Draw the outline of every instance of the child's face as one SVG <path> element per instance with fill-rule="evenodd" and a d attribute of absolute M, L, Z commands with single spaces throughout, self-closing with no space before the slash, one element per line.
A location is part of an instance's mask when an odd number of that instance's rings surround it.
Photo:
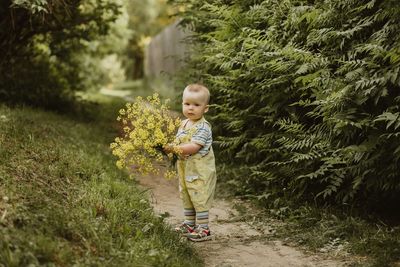
<path fill-rule="evenodd" d="M 201 92 L 188 92 L 184 91 L 183 97 L 182 110 L 185 117 L 192 121 L 194 121 L 198 120 L 202 117 L 204 113 L 208 111 L 208 105 L 206 100 L 206 96 Z"/>

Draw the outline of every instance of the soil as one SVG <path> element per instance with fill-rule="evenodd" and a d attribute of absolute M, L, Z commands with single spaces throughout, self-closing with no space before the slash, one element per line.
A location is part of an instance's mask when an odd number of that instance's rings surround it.
<path fill-rule="evenodd" d="M 205 266 L 220 267 L 240 267 L 245 266 L 256 267 L 281 267 L 294 266 L 309 267 L 314 266 L 323 267 L 335 267 L 347 265 L 345 260 L 333 258 L 326 254 L 322 253 L 319 254 L 311 253 L 297 247 L 292 246 L 283 240 L 277 240 L 273 237 L 273 229 L 267 225 L 255 223 L 257 214 L 256 209 L 247 203 L 242 202 L 238 200 L 232 200 L 216 199 L 210 213 L 210 228 L 213 236 L 213 240 L 201 242 L 191 242 L 200 255 L 205 261 Z M 138 180 L 139 184 L 145 188 L 149 189 L 151 203 L 156 213 L 166 217 L 166 222 L 173 227 L 182 222 L 183 215 L 181 202 L 179 198 L 177 180 L 170 180 L 157 176 L 150 177 L 140 177 Z M 241 207 L 241 213 L 235 207 Z M 246 217 L 242 216 L 243 212 L 243 206 Z"/>

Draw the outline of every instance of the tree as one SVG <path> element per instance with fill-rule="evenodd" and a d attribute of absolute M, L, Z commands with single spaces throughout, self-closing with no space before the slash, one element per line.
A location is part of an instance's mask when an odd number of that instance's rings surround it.
<path fill-rule="evenodd" d="M 6 0 L 0 4 L 0 50 L 4 53 L 0 54 L 0 100 L 10 102 L 20 102 L 54 108 L 58 108 L 64 100 L 73 98 L 73 91 L 80 89 L 89 77 L 81 75 L 86 66 L 79 56 L 94 48 L 90 41 L 97 40 L 109 32 L 111 23 L 115 21 L 120 13 L 120 3 L 113 1 L 95 0 Z"/>

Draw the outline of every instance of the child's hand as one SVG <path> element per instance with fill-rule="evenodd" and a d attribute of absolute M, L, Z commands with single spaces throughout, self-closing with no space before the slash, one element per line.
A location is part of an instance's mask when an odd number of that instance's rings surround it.
<path fill-rule="evenodd" d="M 174 145 L 170 144 L 167 144 L 163 146 L 163 151 L 166 153 L 173 153 L 174 151 Z"/>

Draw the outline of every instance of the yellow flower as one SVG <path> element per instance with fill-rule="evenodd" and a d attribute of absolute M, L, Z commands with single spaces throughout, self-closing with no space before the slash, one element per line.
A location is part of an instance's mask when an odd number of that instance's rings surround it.
<path fill-rule="evenodd" d="M 126 108 L 119 111 L 117 119 L 121 124 L 124 134 L 122 137 L 117 137 L 110 145 L 112 152 L 118 159 L 116 163 L 119 169 L 126 168 L 132 173 L 145 174 L 152 173 L 156 174 L 164 166 L 168 166 L 173 157 L 172 153 L 166 155 L 161 148 L 167 144 L 174 143 L 175 137 L 175 133 L 181 123 L 180 119 L 171 117 L 168 107 L 167 101 L 162 102 L 157 93 L 145 98 L 139 97 L 132 103 L 127 103 Z M 165 174 L 165 178 L 174 176 L 174 171 L 168 170 Z"/>
<path fill-rule="evenodd" d="M 116 162 L 116 166 L 120 169 L 124 168 L 123 167 L 123 162 L 119 160 Z"/>
<path fill-rule="evenodd" d="M 164 173 L 166 174 L 164 175 L 166 179 L 171 179 L 176 178 L 177 175 L 176 171 L 172 171 L 168 170 Z"/>

